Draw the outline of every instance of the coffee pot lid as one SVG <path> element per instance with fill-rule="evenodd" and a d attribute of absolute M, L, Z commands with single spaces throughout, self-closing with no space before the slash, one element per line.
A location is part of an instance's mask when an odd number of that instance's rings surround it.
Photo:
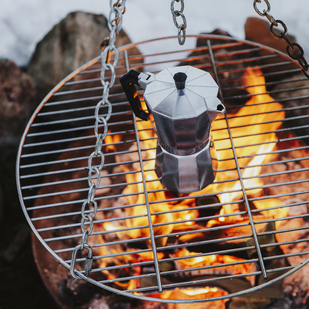
<path fill-rule="evenodd" d="M 167 68 L 155 75 L 154 76 L 153 81 L 148 84 L 144 93 L 144 97 L 147 104 L 152 113 L 158 113 L 173 119 L 192 118 L 197 116 L 208 110 L 217 111 L 217 106 L 222 103 L 217 99 L 218 87 L 216 83 L 208 72 L 201 70 L 191 66 L 178 66 L 180 67 Z"/>

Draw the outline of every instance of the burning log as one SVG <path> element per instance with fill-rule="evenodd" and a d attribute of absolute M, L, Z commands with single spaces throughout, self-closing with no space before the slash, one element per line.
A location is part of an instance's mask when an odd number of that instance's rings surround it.
<path fill-rule="evenodd" d="M 186 300 L 187 299 L 204 299 L 223 296 L 227 294 L 227 292 L 221 289 L 214 287 L 205 287 L 207 288 L 191 289 L 176 289 L 171 291 L 167 291 L 162 294 L 154 294 L 148 295 L 155 298 L 174 299 Z M 226 305 L 227 300 L 222 300 L 214 302 L 206 303 L 197 303 L 193 306 L 198 309 L 226 309 L 225 303 Z M 192 304 L 168 304 L 166 309 L 187 309 L 192 308 Z"/>
<path fill-rule="evenodd" d="M 185 249 L 179 251 L 171 256 L 176 260 L 174 262 L 176 270 L 180 271 L 176 274 L 181 278 L 200 277 L 207 275 L 211 275 L 215 276 L 220 275 L 229 275 L 248 274 L 252 274 L 257 271 L 257 266 L 253 263 L 247 263 L 246 260 L 226 255 L 209 255 L 203 256 L 196 253 L 191 253 Z M 256 276 L 253 275 L 245 277 L 250 283 L 253 286 L 255 282 L 255 277 Z M 186 257 L 186 259 L 177 259 L 176 258 Z M 195 256 L 197 255 L 199 256 L 190 258 L 190 256 Z M 192 270 L 192 267 L 196 268 L 196 270 Z M 183 271 L 188 269 L 188 272 Z"/>
<path fill-rule="evenodd" d="M 224 227 L 217 230 L 201 235 L 202 233 L 186 237 L 180 238 L 179 241 L 183 243 L 188 243 L 189 241 L 197 243 L 196 245 L 191 245 L 186 248 L 191 252 L 197 252 L 210 253 L 214 251 L 220 252 L 222 250 L 232 250 L 238 248 L 245 248 L 241 251 L 233 252 L 235 257 L 247 259 L 249 258 L 256 257 L 256 250 L 254 241 L 252 237 L 252 231 L 248 219 L 237 222 L 234 227 L 233 225 Z M 256 220 L 255 230 L 256 229 L 260 245 L 265 244 L 271 244 L 276 242 L 274 235 L 267 232 L 276 230 L 273 222 L 259 224 Z M 270 255 L 275 248 L 271 247 L 266 247 L 261 249 L 264 256 Z M 263 217 L 263 220 L 268 219 L 273 217 Z M 210 240 L 209 244 L 207 244 L 207 240 Z M 203 244 L 198 244 L 199 240 Z M 255 216 L 255 220 L 259 219 Z M 260 215 L 260 221 L 262 218 Z"/>

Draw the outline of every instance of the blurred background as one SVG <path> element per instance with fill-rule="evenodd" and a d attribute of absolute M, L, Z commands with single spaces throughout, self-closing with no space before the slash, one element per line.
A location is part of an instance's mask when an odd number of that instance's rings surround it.
<path fill-rule="evenodd" d="M 37 44 L 51 28 L 70 12 L 79 10 L 99 14 L 103 14 L 107 17 L 109 13 L 109 0 L 94 0 L 90 1 L 76 0 L 44 0 L 1 0 L 0 7 L 0 34 L 1 38 L 0 51 L 0 57 L 12 59 L 19 65 L 26 66 Z M 187 34 L 198 34 L 202 32 L 211 32 L 217 28 L 227 31 L 232 35 L 238 38 L 244 38 L 244 26 L 246 19 L 250 16 L 258 17 L 253 7 L 253 1 L 247 0 L 220 0 L 214 1 L 186 0 L 184 13 L 188 22 Z M 170 0 L 127 0 L 127 11 L 125 15 L 123 28 L 133 42 L 137 42 L 167 36 L 176 35 L 177 31 L 173 23 L 170 8 Z M 288 27 L 289 33 L 293 33 L 305 50 L 309 52 L 309 2 L 305 0 L 271 0 L 271 13 L 275 18 L 284 21 Z M 267 8 L 263 0 L 260 6 L 260 10 Z"/>

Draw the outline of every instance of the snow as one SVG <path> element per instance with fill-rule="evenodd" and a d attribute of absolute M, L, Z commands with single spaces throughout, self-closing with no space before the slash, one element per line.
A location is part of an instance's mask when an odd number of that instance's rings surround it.
<path fill-rule="evenodd" d="M 109 0 L 94 0 L 88 1 L 80 0 L 1 0 L 0 5 L 0 57 L 12 59 L 19 65 L 23 66 L 27 65 L 36 45 L 50 29 L 70 12 L 78 10 L 99 14 L 103 14 L 107 17 L 109 13 Z M 253 0 L 218 0 L 214 1 L 204 0 L 185 0 L 185 8 L 184 13 L 188 22 L 187 34 L 198 34 L 202 32 L 210 32 L 217 28 L 225 30 L 237 38 L 244 39 L 244 25 L 247 18 L 251 16 L 259 17 L 253 7 Z M 177 31 L 172 20 L 170 9 L 170 0 L 126 0 L 127 11 L 124 17 L 123 28 L 134 43 L 155 38 L 177 35 Z M 297 37 L 298 41 L 309 55 L 309 0 L 270 0 L 272 15 L 277 19 L 281 19 L 287 24 L 289 32 Z M 265 3 L 260 3 L 260 10 L 266 8 Z"/>

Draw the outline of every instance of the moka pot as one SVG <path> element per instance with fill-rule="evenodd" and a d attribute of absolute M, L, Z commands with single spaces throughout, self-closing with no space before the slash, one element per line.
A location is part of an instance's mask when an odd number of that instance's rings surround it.
<path fill-rule="evenodd" d="M 217 116 L 225 112 L 225 107 L 217 97 L 218 87 L 209 73 L 191 66 L 180 66 L 166 69 L 156 74 L 148 73 L 140 73 L 132 70 L 121 77 L 120 81 L 133 110 L 136 116 L 144 120 L 152 119 L 157 137 L 157 151 L 155 169 L 157 175 L 163 185 L 171 191 L 179 193 L 188 193 L 201 190 L 213 182 L 215 178 L 215 171 L 217 167 L 217 159 L 214 144 L 211 138 L 211 125 Z M 144 90 L 144 99 L 147 106 L 147 110 L 142 109 L 141 103 L 136 91 L 136 84 Z"/>

